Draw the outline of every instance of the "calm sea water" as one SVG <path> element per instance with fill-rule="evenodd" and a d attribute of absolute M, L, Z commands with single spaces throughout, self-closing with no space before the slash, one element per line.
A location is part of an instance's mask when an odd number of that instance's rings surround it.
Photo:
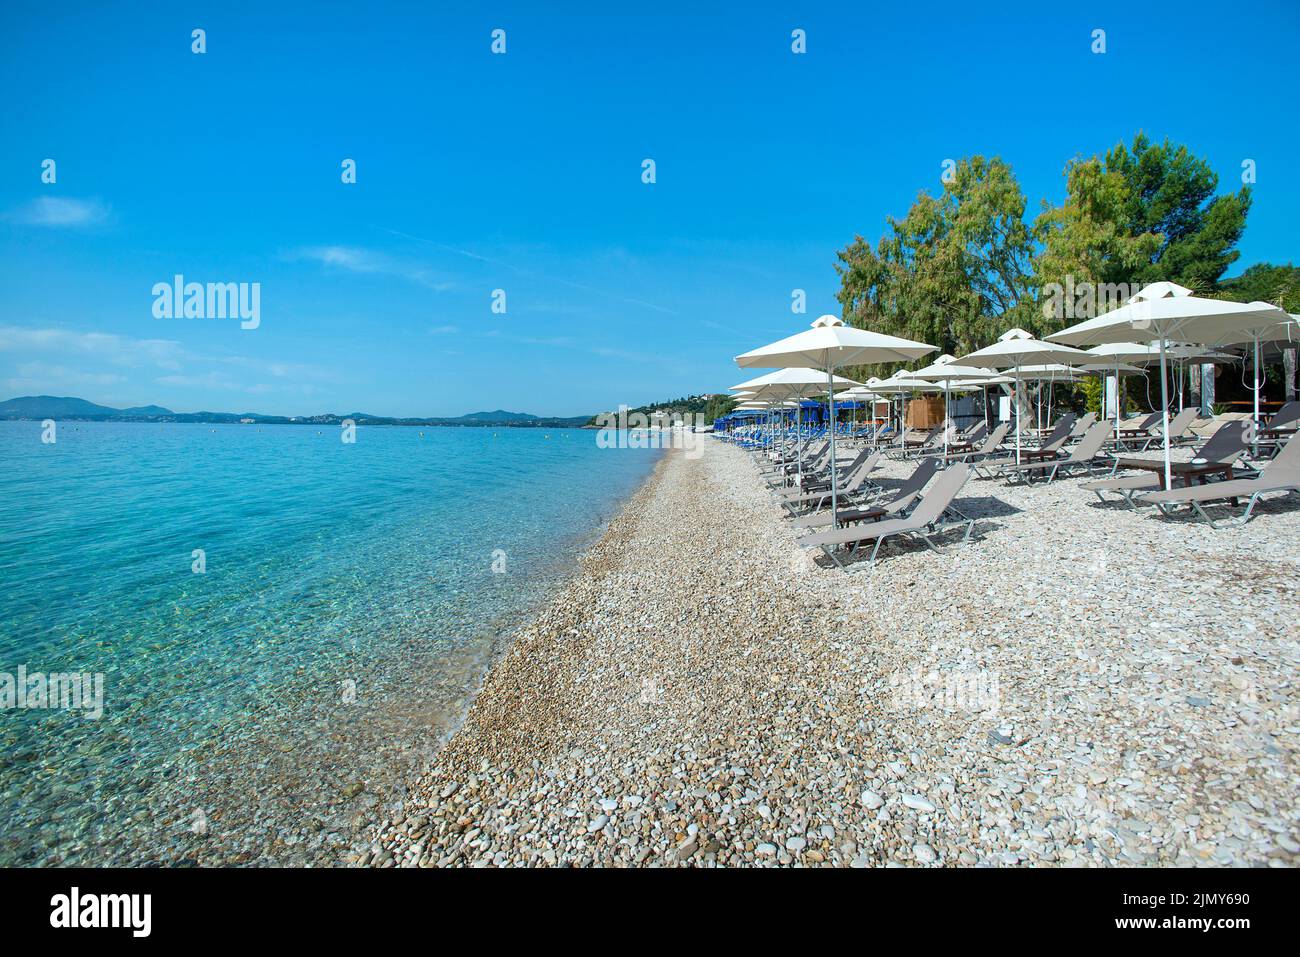
<path fill-rule="evenodd" d="M 59 423 L 56 444 L 42 444 L 40 422 L 0 422 L 0 671 L 102 673 L 105 711 L 98 721 L 69 710 L 10 709 L 0 713 L 0 863 L 323 862 L 337 860 L 457 723 L 482 672 L 510 630 L 545 598 L 654 465 L 655 451 L 597 449 L 593 430 L 360 428 L 354 445 L 341 442 L 338 427 Z M 196 548 L 204 551 L 205 572 L 194 571 Z"/>

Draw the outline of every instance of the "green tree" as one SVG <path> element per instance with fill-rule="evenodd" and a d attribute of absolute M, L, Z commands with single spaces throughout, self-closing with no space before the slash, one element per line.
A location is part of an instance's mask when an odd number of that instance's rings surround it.
<path fill-rule="evenodd" d="M 1193 155 L 1185 145 L 1174 146 L 1167 140 L 1156 146 L 1141 131 L 1128 149 L 1121 142 L 1106 155 L 1106 168 L 1121 173 L 1130 187 L 1122 222 L 1130 236 L 1154 234 L 1162 238 L 1159 247 L 1133 278 L 1142 283 L 1168 279 L 1203 292 L 1212 292 L 1225 271 L 1241 255 L 1233 248 L 1241 238 L 1251 201 L 1250 188 L 1244 184 L 1239 192 L 1214 196 L 1219 179 L 1206 161 Z"/>
<path fill-rule="evenodd" d="M 874 248 L 860 236 L 838 253 L 836 267 L 842 282 L 838 295 L 845 318 L 853 325 L 937 345 L 941 351 L 958 355 L 972 350 L 1002 332 L 1008 319 L 1033 315 L 1031 275 L 1034 236 L 1024 220 L 1026 201 L 1010 167 L 1000 159 L 976 156 L 961 160 L 938 197 L 922 191 L 903 219 L 887 218 L 887 231 Z M 888 374 L 897 364 L 851 370 L 854 375 Z"/>
<path fill-rule="evenodd" d="M 1300 313 L 1300 268 L 1289 264 L 1284 266 L 1261 263 L 1250 267 L 1240 276 L 1220 281 L 1219 296 L 1241 302 L 1263 301 L 1272 303 L 1291 313 Z"/>
<path fill-rule="evenodd" d="M 1132 287 L 1164 279 L 1182 284 L 1201 294 L 1212 294 L 1226 268 L 1240 256 L 1235 247 L 1242 233 L 1251 200 L 1248 186 L 1237 192 L 1214 197 L 1219 180 L 1206 161 L 1167 141 L 1156 146 L 1141 132 L 1128 147 L 1121 141 L 1102 158 L 1075 159 L 1066 167 L 1067 197 L 1060 207 L 1045 205 L 1034 226 L 1041 250 L 1034 262 L 1036 284 L 1045 291 L 1051 284 L 1085 283 Z M 1086 316 L 1044 316 L 1049 332 Z M 1095 302 L 1094 311 L 1101 311 L 1117 303 Z"/>

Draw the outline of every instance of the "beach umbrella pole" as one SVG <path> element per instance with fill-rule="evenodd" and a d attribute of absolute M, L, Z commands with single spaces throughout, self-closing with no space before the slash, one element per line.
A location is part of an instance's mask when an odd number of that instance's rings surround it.
<path fill-rule="evenodd" d="M 948 406 L 948 381 L 945 377 L 944 384 L 944 462 L 948 462 L 948 427 L 949 423 Z"/>
<path fill-rule="evenodd" d="M 1017 364 L 1015 368 L 1016 378 L 1014 385 L 1013 400 L 1015 407 L 1016 445 L 1016 461 L 1018 466 L 1021 461 L 1021 418 L 1020 414 L 1021 396 L 1021 391 L 1023 387 L 1023 381 L 1019 376 L 1019 365 Z"/>
<path fill-rule="evenodd" d="M 1170 450 L 1167 367 L 1165 341 L 1163 337 L 1159 340 L 1161 375 L 1162 420 L 1164 439 L 1165 490 L 1172 488 L 1172 474 Z"/>
<path fill-rule="evenodd" d="M 1260 394 L 1262 390 L 1263 383 L 1260 376 L 1260 340 L 1257 335 L 1254 340 L 1253 367 L 1254 386 L 1253 390 L 1253 411 L 1254 435 L 1257 439 L 1260 426 Z M 1258 446 L 1256 443 L 1253 448 L 1254 455 L 1258 453 Z"/>
<path fill-rule="evenodd" d="M 1115 369 L 1115 381 L 1113 398 L 1115 403 L 1115 439 L 1118 447 L 1120 439 L 1120 377 L 1118 362 Z"/>
<path fill-rule="evenodd" d="M 828 363 L 827 370 L 827 381 L 830 436 L 830 461 L 832 484 L 832 527 L 838 527 L 837 499 L 838 495 L 837 465 L 835 443 L 835 414 L 833 380 L 833 365 Z"/>

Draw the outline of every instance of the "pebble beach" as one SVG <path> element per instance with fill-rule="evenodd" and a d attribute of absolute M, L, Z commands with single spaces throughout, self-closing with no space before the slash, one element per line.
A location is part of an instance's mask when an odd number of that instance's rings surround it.
<path fill-rule="evenodd" d="M 1027 487 L 972 479 L 955 504 L 978 522 L 973 540 L 935 554 L 919 544 L 887 547 L 873 569 L 860 562 L 848 574 L 803 548 L 745 452 L 709 439 L 700 454 L 671 451 L 581 562 L 579 571 L 490 667 L 462 725 L 347 859 L 361 866 L 1294 866 L 1300 859 L 1297 750 L 1300 746 L 1300 639 L 1294 582 L 1300 569 L 1300 509 L 1295 498 L 1266 500 L 1245 527 L 1216 529 L 1099 502 L 1074 479 Z M 876 474 L 886 485 L 911 473 L 913 463 L 889 462 Z"/>

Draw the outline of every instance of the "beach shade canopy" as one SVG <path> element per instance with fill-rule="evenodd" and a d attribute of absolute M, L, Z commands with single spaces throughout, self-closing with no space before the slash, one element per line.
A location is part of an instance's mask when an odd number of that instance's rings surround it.
<path fill-rule="evenodd" d="M 868 401 L 882 398 L 879 394 L 874 392 L 865 385 L 862 385 L 838 394 L 838 398 L 845 399 Z"/>
<path fill-rule="evenodd" d="M 953 356 L 944 353 L 930 365 L 918 370 L 913 370 L 906 373 L 906 378 L 930 381 L 942 388 L 945 400 L 944 411 L 944 454 L 947 455 L 950 420 L 949 410 L 951 389 L 955 386 L 971 380 L 981 380 L 993 375 L 993 370 L 986 368 L 958 364 Z"/>
<path fill-rule="evenodd" d="M 1035 365 L 1026 365 L 1003 373 L 1006 377 L 1027 381 L 1045 381 L 1049 380 L 1064 381 L 1079 377 L 1079 369 L 1073 366 L 1057 363 L 1046 363 Z"/>
<path fill-rule="evenodd" d="M 827 379 L 825 375 L 811 368 L 785 368 L 750 380 L 732 387 L 732 390 L 750 391 L 760 395 L 780 396 L 784 398 L 807 397 L 824 394 L 827 387 Z M 860 387 L 861 383 L 839 376 L 832 376 L 831 385 L 836 393 Z"/>
<path fill-rule="evenodd" d="M 823 394 L 827 390 L 826 377 L 815 369 L 792 367 L 766 374 L 732 387 L 733 390 L 747 390 L 759 398 L 800 399 Z M 796 440 L 797 470 L 801 481 L 803 452 L 802 433 L 802 406 L 798 406 L 796 417 Z M 861 384 L 853 380 L 837 376 L 831 376 L 831 388 L 836 392 L 853 389 Z"/>
<path fill-rule="evenodd" d="M 835 454 L 835 437 L 836 433 L 833 380 L 834 368 L 852 365 L 888 362 L 911 362 L 935 350 L 934 346 L 846 325 L 841 318 L 831 315 L 822 315 L 807 330 L 737 356 L 735 360 L 741 368 L 781 368 L 794 367 L 818 369 L 825 373 L 829 410 L 832 526 L 838 525 L 838 472 Z"/>
<path fill-rule="evenodd" d="M 1051 342 L 1036 339 L 1022 329 L 1014 328 L 1003 334 L 997 342 L 967 355 L 960 360 L 964 364 L 987 367 L 1001 370 L 1015 378 L 1021 378 L 1014 373 L 1021 367 L 1060 363 L 1083 363 L 1092 361 L 1091 357 L 1081 350 Z M 1020 401 L 1017 396 L 1016 406 L 1016 456 L 1019 463 L 1021 447 Z"/>
<path fill-rule="evenodd" d="M 910 362 L 936 350 L 933 346 L 846 325 L 837 316 L 825 315 L 813 322 L 808 330 L 737 356 L 735 361 L 742 368 L 771 368 L 798 367 L 825 370 L 852 365 L 891 362 Z"/>
<path fill-rule="evenodd" d="M 1254 420 L 1259 424 L 1259 346 L 1261 341 L 1300 340 L 1300 332 L 1291 316 L 1277 307 L 1265 302 L 1242 303 L 1197 297 L 1188 289 L 1171 282 L 1158 282 L 1147 286 L 1116 309 L 1050 335 L 1047 339 L 1060 343 L 1088 346 L 1111 342 L 1156 341 L 1160 347 L 1162 418 L 1164 428 L 1165 488 L 1171 487 L 1172 474 L 1168 430 L 1169 411 L 1166 349 L 1169 340 L 1182 340 L 1204 345 L 1218 345 L 1250 342 L 1254 344 L 1256 376 Z"/>
<path fill-rule="evenodd" d="M 1260 341 L 1300 339 L 1295 322 L 1286 312 L 1266 302 L 1241 303 L 1195 296 L 1186 288 L 1170 282 L 1157 282 L 1146 287 L 1116 309 L 1047 336 L 1048 341 L 1077 346 L 1089 346 L 1119 342 L 1181 341 L 1213 346 Z"/>
<path fill-rule="evenodd" d="M 1099 363 L 1158 363 L 1161 358 L 1158 344 L 1146 343 L 1118 342 L 1101 344 L 1085 350 L 1096 358 L 1092 361 Z M 1234 354 L 1199 345 L 1183 343 L 1167 343 L 1166 354 L 1168 358 L 1181 361 L 1213 363 L 1233 361 L 1239 357 Z"/>
<path fill-rule="evenodd" d="M 1109 373 L 1121 372 L 1131 374 L 1144 374 L 1145 370 L 1141 367 L 1122 362 L 1103 363 L 1092 363 L 1079 366 L 1075 369 L 1076 373 L 1082 373 L 1090 375 L 1103 375 Z"/>
<path fill-rule="evenodd" d="M 956 384 L 961 381 L 985 379 L 995 374 L 992 369 L 959 364 L 953 356 L 945 354 L 940 356 L 931 365 L 918 370 L 910 370 L 900 373 L 900 377 L 923 379 L 941 384 L 945 382 Z"/>

